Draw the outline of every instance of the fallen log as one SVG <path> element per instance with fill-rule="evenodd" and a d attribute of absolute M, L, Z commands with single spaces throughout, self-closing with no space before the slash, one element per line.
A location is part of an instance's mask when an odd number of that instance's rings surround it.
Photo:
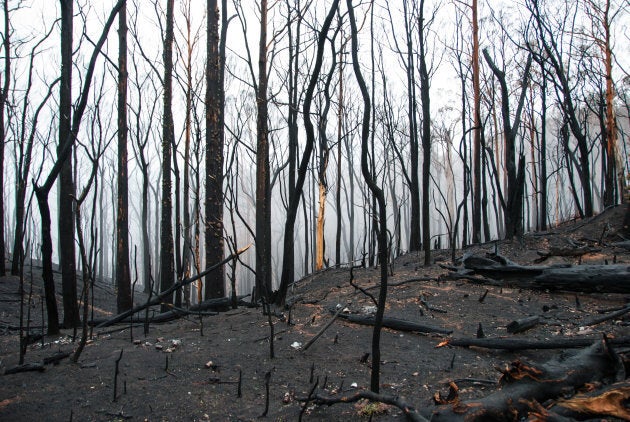
<path fill-rule="evenodd" d="M 52 364 L 54 365 L 58 365 L 60 361 L 70 356 L 71 352 L 63 352 L 59 352 L 54 354 L 43 359 L 43 364 L 46 365 Z"/>
<path fill-rule="evenodd" d="M 170 295 L 178 289 L 195 281 L 203 277 L 223 265 L 229 262 L 247 250 L 251 245 L 251 244 L 232 254 L 220 262 L 210 267 L 204 271 L 192 277 L 184 279 L 176 283 L 165 291 L 160 293 L 154 298 L 141 305 L 139 305 L 130 310 L 121 313 L 97 325 L 96 328 L 103 328 L 122 321 L 138 312 L 139 312 L 151 306 L 154 306 L 160 304 Z"/>
<path fill-rule="evenodd" d="M 31 372 L 33 371 L 42 372 L 46 369 L 42 363 L 25 363 L 27 364 L 18 365 L 14 367 L 5 370 L 5 375 L 14 374 L 25 372 Z"/>
<path fill-rule="evenodd" d="M 161 323 L 168 322 L 181 317 L 189 315 L 216 315 L 219 311 L 226 310 L 231 307 L 231 298 L 225 297 L 205 300 L 199 304 L 194 305 L 187 309 L 173 307 L 171 310 L 157 314 L 149 318 L 149 323 Z M 115 323 L 145 323 L 145 317 L 132 317 L 130 316 Z M 88 325 L 99 327 L 102 323 L 107 323 L 110 319 L 95 319 L 90 321 Z M 238 296 L 239 302 L 248 295 Z"/>
<path fill-rule="evenodd" d="M 614 265 L 582 265 L 565 268 L 551 268 L 547 269 L 533 280 L 533 285 L 539 288 L 553 290 L 566 290 L 593 293 L 599 292 L 618 293 L 630 293 L 630 266 L 621 264 Z"/>
<path fill-rule="evenodd" d="M 630 251 L 630 240 L 625 240 L 627 241 L 615 242 L 611 244 L 614 248 L 615 247 L 623 248 Z"/>
<path fill-rule="evenodd" d="M 302 351 L 306 351 L 327 329 L 331 326 L 340 314 L 341 313 L 343 308 L 339 307 L 337 311 L 334 315 L 332 319 L 314 336 L 303 346 Z"/>
<path fill-rule="evenodd" d="M 540 265 L 526 266 L 514 263 L 499 255 L 491 255 L 484 257 L 471 255 L 464 258 L 463 262 L 466 269 L 471 270 L 476 274 L 482 275 L 500 281 L 494 282 L 488 280 L 488 284 L 503 286 L 508 283 L 514 286 L 538 290 L 560 290 L 590 293 L 606 292 L 611 293 L 630 293 L 630 266 L 626 264 L 604 265 L 560 265 L 544 266 Z"/>
<path fill-rule="evenodd" d="M 597 340 L 597 338 L 578 337 L 558 338 L 539 340 L 520 338 L 510 338 L 501 337 L 497 338 L 455 338 L 447 339 L 439 343 L 437 347 L 449 346 L 468 347 L 473 347 L 514 351 L 518 350 L 553 349 L 571 349 L 587 347 Z M 630 346 L 630 336 L 614 338 L 608 338 L 609 345 L 620 346 L 626 347 Z"/>
<path fill-rule="evenodd" d="M 427 333 L 450 334 L 454 331 L 430 326 L 424 325 L 411 321 L 389 317 L 383 317 L 382 325 L 384 328 L 388 328 L 399 331 Z M 345 319 L 346 321 L 358 324 L 374 326 L 375 316 L 366 316 L 347 314 L 339 314 L 339 318 Z"/>
<path fill-rule="evenodd" d="M 605 341 L 599 340 L 587 348 L 563 360 L 552 360 L 540 365 L 530 365 L 517 360 L 503 370 L 500 381 L 501 389 L 481 399 L 462 402 L 456 399 L 450 404 L 433 409 L 430 415 L 423 415 L 433 422 L 471 420 L 513 421 L 525 417 L 530 409 L 529 403 L 534 401 L 540 403 L 550 400 L 554 400 L 589 383 L 613 380 L 619 375 L 621 366 L 620 360 Z"/>
<path fill-rule="evenodd" d="M 615 311 L 599 317 L 594 318 L 590 321 L 583 324 L 585 326 L 593 326 L 612 319 L 617 318 L 626 314 L 630 312 L 630 303 L 624 307 Z"/>
<path fill-rule="evenodd" d="M 513 321 L 508 324 L 506 328 L 508 333 L 513 334 L 523 332 L 532 328 L 538 325 L 540 321 L 540 316 L 531 316 L 529 317 Z"/>

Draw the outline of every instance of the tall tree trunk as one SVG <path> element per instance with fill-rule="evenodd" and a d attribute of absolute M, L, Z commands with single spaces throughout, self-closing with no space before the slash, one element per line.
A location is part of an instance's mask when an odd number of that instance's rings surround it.
<path fill-rule="evenodd" d="M 480 71 L 479 48 L 478 0 L 472 0 L 472 35 L 473 39 L 472 64 L 473 90 L 473 178 L 473 198 L 472 221 L 472 243 L 479 243 L 481 240 L 481 151 L 481 132 L 482 128 L 480 114 L 481 101 L 480 90 Z"/>
<path fill-rule="evenodd" d="M 268 86 L 267 75 L 267 24 L 268 0 L 261 0 L 260 5 L 261 14 L 260 21 L 260 28 L 258 70 L 258 83 L 256 95 L 257 111 L 257 140 L 256 163 L 256 275 L 256 299 L 264 298 L 268 303 L 272 293 L 271 262 L 271 200 L 268 125 L 268 107 L 267 90 Z"/>
<path fill-rule="evenodd" d="M 331 101 L 330 88 L 334 71 L 336 68 L 336 54 L 334 51 L 334 36 L 330 43 L 333 48 L 331 67 L 326 78 L 324 90 L 324 107 L 320 114 L 318 127 L 319 141 L 318 192 L 318 205 L 316 235 L 316 251 L 315 270 L 320 270 L 324 268 L 325 254 L 325 238 L 324 234 L 325 210 L 328 191 L 328 187 L 326 174 L 330 153 L 330 149 L 326 131 Z"/>
<path fill-rule="evenodd" d="M 378 394 L 380 386 L 380 337 L 387 292 L 388 267 L 387 262 L 388 254 L 387 239 L 386 204 L 383 192 L 370 172 L 368 161 L 368 140 L 369 142 L 371 99 L 366 84 L 361 72 L 358 56 L 358 46 L 357 27 L 352 0 L 346 0 L 351 28 L 353 69 L 360 89 L 364 105 L 363 112 L 361 138 L 362 142 L 361 153 L 361 167 L 363 176 L 370 190 L 378 203 L 378 219 L 379 223 L 378 232 L 378 255 L 381 272 L 381 277 L 377 311 L 375 317 L 372 341 L 372 355 L 371 390 Z"/>
<path fill-rule="evenodd" d="M 316 60 L 313 69 L 305 95 L 303 107 L 303 114 L 307 140 L 297 173 L 297 179 L 293 194 L 291 196 L 292 200 L 289 204 L 287 211 L 287 219 L 285 223 L 284 244 L 284 251 L 294 247 L 294 228 L 300 201 L 303 193 L 303 189 L 313 148 L 315 141 L 315 133 L 313 125 L 311 121 L 311 105 L 314 92 L 321 69 L 323 58 L 323 52 L 326 39 L 330 25 L 338 7 L 339 0 L 334 0 L 323 24 L 322 29 L 318 37 Z M 280 286 L 278 291 L 275 296 L 274 303 L 284 305 L 288 288 L 293 281 L 294 273 L 293 254 L 290 254 L 291 261 L 287 261 L 287 256 L 284 257 Z M 308 256 L 308 246 L 305 251 L 305 256 Z M 305 267 L 305 272 L 309 270 Z M 309 264 L 305 262 L 306 267 Z"/>
<path fill-rule="evenodd" d="M 419 147 L 418 132 L 416 86 L 413 44 L 413 35 L 410 25 L 410 18 L 408 15 L 407 2 L 403 2 L 404 23 L 405 27 L 406 43 L 407 103 L 408 108 L 407 115 L 409 122 L 410 152 L 410 201 L 411 215 L 410 220 L 409 251 L 419 251 L 421 248 L 421 219 L 419 170 Z"/>
<path fill-rule="evenodd" d="M 548 211 L 547 204 L 547 156 L 546 152 L 547 144 L 546 128 L 547 120 L 547 77 L 544 62 L 540 62 L 542 78 L 541 91 L 541 126 L 540 149 L 539 157 L 540 165 L 540 210 L 539 214 L 540 222 L 540 227 L 543 231 L 547 230 Z"/>
<path fill-rule="evenodd" d="M 422 131 L 421 135 L 423 150 L 422 205 L 422 233 L 424 256 L 424 265 L 431 265 L 430 219 L 429 207 L 430 203 L 430 179 L 431 157 L 431 126 L 430 103 L 430 83 L 426 61 L 427 50 L 425 45 L 424 0 L 420 0 L 419 11 L 419 59 L 420 89 L 422 105 Z"/>
<path fill-rule="evenodd" d="M 74 208 L 73 199 L 75 192 L 71 155 L 70 153 L 68 158 L 64 160 L 59 179 L 59 196 L 58 231 L 60 251 L 59 255 L 62 278 L 62 290 L 64 315 L 63 324 L 66 328 L 79 326 L 80 321 L 77 296 L 74 230 Z M 72 85 L 73 21 L 73 0 L 60 0 L 61 10 L 61 76 L 59 106 L 59 138 L 58 155 L 64 143 L 71 133 L 72 105 Z"/>
<path fill-rule="evenodd" d="M 338 267 L 341 265 L 341 244 L 342 222 L 341 197 L 342 169 L 342 160 L 343 122 L 344 104 L 343 59 L 345 43 L 344 37 L 342 32 L 341 41 L 341 48 L 339 52 L 339 82 L 337 120 L 337 175 L 337 181 L 335 202 L 336 208 L 336 215 L 337 219 L 336 224 L 335 247 L 335 266 Z"/>
<path fill-rule="evenodd" d="M 577 146 L 579 165 L 576 169 L 582 186 L 583 202 L 583 207 L 581 207 L 576 194 L 576 205 L 585 217 L 591 217 L 594 211 L 592 193 L 590 163 L 590 149 L 588 139 L 577 112 L 577 108 L 572 95 L 572 90 L 569 84 L 570 76 L 567 71 L 553 32 L 549 26 L 546 15 L 541 13 L 539 1 L 533 0 L 527 0 L 527 6 L 532 15 L 541 49 L 545 56 L 543 59 L 550 64 L 554 71 L 558 93 L 561 97 L 561 107 L 567 123 L 577 142 Z M 534 51 L 530 50 L 531 54 L 540 55 L 542 51 Z"/>
<path fill-rule="evenodd" d="M 118 73 L 118 177 L 117 225 L 116 274 L 117 298 L 117 310 L 119 314 L 132 308 L 131 281 L 129 263 L 129 240 L 128 217 L 128 175 L 127 162 L 128 158 L 127 145 L 128 132 L 127 115 L 127 18 L 126 5 L 121 8 L 118 16 L 119 20 L 118 38 L 119 42 Z"/>
<path fill-rule="evenodd" d="M 506 238 L 509 239 L 515 236 L 521 236 L 523 232 L 523 199 L 525 171 L 524 154 L 519 154 L 518 169 L 516 162 L 516 141 L 526 94 L 532 60 L 532 56 L 528 55 L 523 77 L 519 99 L 513 124 L 510 120 L 511 118 L 509 103 L 509 95 L 505 72 L 499 69 L 493 61 L 485 48 L 482 53 L 500 85 L 503 129 L 505 145 L 505 163 L 507 170 L 507 195 L 504 212 L 505 218 Z"/>
<path fill-rule="evenodd" d="M 72 125 L 67 137 L 63 141 L 59 148 L 59 154 L 43 185 L 34 187 L 35 193 L 40 211 L 42 234 L 42 275 L 46 297 L 48 324 L 48 334 L 55 334 L 59 332 L 58 314 L 55 293 L 55 289 L 52 265 L 52 249 L 51 222 L 48 197 L 53 185 L 60 173 L 65 162 L 70 157 L 76 136 L 79 132 L 83 114 L 86 108 L 95 65 L 101 49 L 105 42 L 110 29 L 117 14 L 123 4 L 124 0 L 119 0 L 113 8 L 92 53 L 84 80 L 83 86 L 75 112 L 72 118 Z M 75 303 L 78 318 L 78 307 L 75 296 Z"/>
<path fill-rule="evenodd" d="M 163 110 L 162 133 L 162 198 L 160 238 L 160 291 L 164 291 L 170 288 L 174 283 L 174 247 L 172 225 L 172 202 L 171 191 L 172 185 L 171 176 L 172 149 L 174 134 L 172 107 L 173 41 L 174 37 L 173 29 L 174 23 L 174 0 L 167 0 L 166 21 L 166 29 L 163 48 L 164 73 L 163 84 Z M 172 295 L 164 299 L 165 303 L 162 307 L 162 311 L 167 311 L 169 308 L 168 304 L 173 304 Z"/>
<path fill-rule="evenodd" d="M 190 277 L 192 250 L 190 204 L 190 174 L 191 170 L 190 159 L 190 149 L 192 137 L 192 101 L 193 87 L 192 62 L 193 46 L 191 28 L 191 1 L 187 1 L 185 14 L 186 26 L 186 74 L 185 107 L 185 136 L 183 182 L 183 233 L 184 241 L 182 253 L 182 269 L 184 277 Z M 184 290 L 185 305 L 188 305 L 190 298 L 190 285 L 185 285 Z"/>
<path fill-rule="evenodd" d="M 293 21 L 292 7 L 287 0 L 287 23 L 289 63 L 288 78 L 288 155 L 289 169 L 287 189 L 288 193 L 287 215 L 285 223 L 283 250 L 283 260 L 280 287 L 274 299 L 274 304 L 283 304 L 286 298 L 286 289 L 293 280 L 295 272 L 295 247 L 294 243 L 295 223 L 301 197 L 301 191 L 296 190 L 296 168 L 298 164 L 298 144 L 299 140 L 298 129 L 298 70 L 300 51 L 300 41 L 302 14 L 300 8 L 300 1 L 296 2 L 297 13 L 296 20 L 297 25 L 295 39 L 293 35 Z M 308 251 L 306 250 L 304 259 L 308 259 Z"/>
<path fill-rule="evenodd" d="M 219 52 L 219 10 L 216 0 L 208 0 L 207 31 L 206 96 L 206 199 L 205 203 L 206 221 L 205 234 L 206 266 L 223 260 L 224 250 L 223 225 L 223 116 L 222 102 L 223 90 L 221 76 L 221 60 Z M 225 296 L 224 269 L 221 267 L 206 276 L 205 293 L 206 298 L 216 298 Z"/>
<path fill-rule="evenodd" d="M 3 47 L 5 59 L 4 62 L 3 82 L 0 94 L 0 276 L 4 276 L 6 272 L 5 263 L 4 222 L 5 218 L 4 193 L 4 158 L 5 136 L 5 107 L 10 86 L 11 72 L 11 63 L 10 36 L 11 32 L 8 0 L 3 0 L 3 7 L 4 26 Z M 14 263 L 21 258 L 14 254 L 13 259 Z"/>
<path fill-rule="evenodd" d="M 606 87 L 605 101 L 606 105 L 606 167 L 604 197 L 604 206 L 606 207 L 617 203 L 618 192 L 615 174 L 617 170 L 617 131 L 614 104 L 615 93 L 612 74 L 612 54 L 611 43 L 610 0 L 605 0 L 604 11 L 604 15 L 602 21 L 604 28 L 604 64 Z"/>

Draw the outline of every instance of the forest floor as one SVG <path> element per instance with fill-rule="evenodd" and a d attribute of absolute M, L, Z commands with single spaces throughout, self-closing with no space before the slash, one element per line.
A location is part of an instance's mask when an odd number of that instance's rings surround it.
<path fill-rule="evenodd" d="M 332 319 L 331 309 L 339 305 L 356 315 L 371 312 L 372 300 L 349 284 L 350 272 L 348 268 L 319 271 L 297 282 L 289 295 L 297 298 L 290 315 L 291 325 L 277 315 L 273 316 L 275 358 L 270 358 L 269 325 L 260 308 L 241 307 L 213 316 L 184 318 L 173 322 L 152 325 L 146 337 L 141 326 L 118 325 L 96 331 L 76 364 L 67 359 L 42 371 L 0 376 L 0 420 L 7 421 L 112 421 L 116 420 L 181 421 L 205 420 L 220 421 L 256 420 L 265 412 L 266 378 L 269 384 L 269 407 L 265 420 L 297 421 L 303 406 L 296 398 L 306 398 L 315 379 L 324 393 L 369 389 L 371 356 L 372 327 L 353 324 L 339 318 L 306 352 L 300 348 Z M 481 398 L 496 390 L 500 374 L 495 368 L 504 367 L 514 360 L 539 363 L 566 351 L 560 350 L 535 350 L 513 351 L 436 346 L 447 338 L 475 337 L 480 323 L 487 337 L 508 337 L 546 340 L 559 337 L 589 337 L 629 334 L 629 315 L 593 326 L 583 325 L 601 311 L 630 303 L 628 294 L 552 292 L 476 284 L 463 280 L 446 280 L 448 271 L 438 264 L 452 265 L 449 251 L 434 251 L 434 265 L 424 267 L 421 254 L 406 254 L 395 261 L 390 283 L 387 300 L 386 315 L 454 331 L 451 335 L 410 333 L 384 329 L 381 338 L 381 392 L 402 398 L 419 409 L 433 406 L 434 393 L 447 393 L 450 380 L 458 383 L 460 399 Z M 544 233 L 530 233 L 521 241 L 501 241 L 467 248 L 465 252 L 496 252 L 523 265 L 532 265 L 539 256 L 536 251 L 573 244 L 596 246 L 600 251 L 583 255 L 580 263 L 630 263 L 630 251 L 609 244 L 621 240 L 617 232 L 623 219 L 624 207 L 615 207 L 594 218 L 567 223 Z M 0 278 L 0 372 L 18 364 L 19 278 Z M 338 404 L 330 407 L 309 405 L 303 416 L 303 421 L 367 420 L 372 412 L 375 420 L 405 419 L 398 408 L 360 404 Z M 38 362 L 60 351 L 73 352 L 72 330 L 63 330 L 59 337 L 45 337 L 28 347 L 24 362 Z M 95 318 L 112 316 L 116 307 L 113 288 L 99 283 L 96 290 Z M 30 322 L 34 334 L 41 331 L 41 269 L 34 268 L 34 288 Z M 543 323 L 521 334 L 508 335 L 506 326 L 510 321 L 539 314 Z M 355 269 L 355 283 L 365 290 L 379 283 L 379 269 Z M 551 257 L 546 263 L 578 263 L 578 258 Z M 114 402 L 114 367 L 120 357 L 117 396 Z M 242 396 L 237 395 L 239 373 L 242 378 Z M 32 277 L 26 268 L 27 293 Z M 136 304 L 147 299 L 140 293 L 136 294 Z M 401 282 L 422 277 L 435 280 Z"/>

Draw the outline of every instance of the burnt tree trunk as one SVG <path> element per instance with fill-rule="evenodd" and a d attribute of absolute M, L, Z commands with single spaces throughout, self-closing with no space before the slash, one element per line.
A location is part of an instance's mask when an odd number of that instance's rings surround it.
<path fill-rule="evenodd" d="M 172 91 L 174 20 L 174 0 L 168 0 L 166 14 L 166 30 L 163 45 L 164 74 L 163 83 L 163 109 L 162 134 L 162 198 L 160 236 L 160 289 L 164 291 L 169 289 L 174 283 L 174 245 L 172 227 L 171 167 L 172 157 L 172 149 L 174 134 L 172 107 Z M 168 310 L 168 305 L 173 303 L 172 295 L 164 298 L 163 312 Z"/>
<path fill-rule="evenodd" d="M 116 233 L 117 237 L 116 260 L 117 311 L 122 312 L 132 307 L 131 280 L 129 262 L 128 193 L 128 173 L 127 162 L 128 158 L 127 145 L 128 132 L 127 115 L 127 18 L 126 5 L 121 8 L 118 16 L 119 20 L 118 90 L 118 161 L 117 188 L 118 192 L 117 205 L 117 224 Z"/>

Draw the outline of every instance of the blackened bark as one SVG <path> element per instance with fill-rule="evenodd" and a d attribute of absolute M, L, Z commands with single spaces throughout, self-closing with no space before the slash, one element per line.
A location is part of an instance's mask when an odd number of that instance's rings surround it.
<path fill-rule="evenodd" d="M 540 149 L 540 197 L 540 227 L 543 231 L 547 230 L 547 220 L 548 216 L 547 203 L 547 157 L 546 153 L 547 139 L 546 133 L 547 99 L 547 77 L 544 62 L 541 61 L 540 64 L 542 77 L 541 92 L 541 126 Z"/>
<path fill-rule="evenodd" d="M 429 210 L 430 196 L 430 178 L 431 156 L 431 127 L 430 104 L 430 83 L 426 61 L 427 50 L 425 44 L 424 0 L 421 0 L 419 7 L 419 58 L 420 90 L 422 106 L 422 131 L 421 136 L 423 151 L 422 201 L 422 239 L 424 254 L 424 265 L 429 265 L 431 261 L 430 222 L 430 214 Z"/>
<path fill-rule="evenodd" d="M 407 50 L 407 62 L 408 108 L 407 112 L 409 121 L 410 151 L 410 183 L 409 187 L 410 191 L 410 207 L 411 213 L 410 220 L 409 251 L 419 251 L 421 248 L 421 227 L 420 216 L 421 212 L 420 203 L 420 185 L 418 173 L 419 168 L 419 150 L 416 88 L 413 43 L 413 37 L 408 16 L 407 6 L 407 2 L 403 2 L 403 12 L 405 16 L 405 27 Z"/>
<path fill-rule="evenodd" d="M 174 135 L 172 106 L 173 39 L 174 13 L 174 0 L 168 0 L 167 4 L 163 59 L 164 63 L 163 94 L 163 104 L 162 139 L 162 204 L 160 238 L 160 291 L 167 291 L 174 283 L 174 251 L 172 225 L 171 171 L 172 149 Z M 173 296 L 168 296 L 163 299 L 165 303 L 162 307 L 162 311 L 168 310 L 168 305 L 173 303 Z"/>
<path fill-rule="evenodd" d="M 58 312 L 55 289 L 55 284 L 53 276 L 52 259 L 51 217 L 48 205 L 48 191 L 43 191 L 37 188 L 35 191 L 40 211 L 42 234 L 42 246 L 41 246 L 43 261 L 43 271 L 42 275 L 44 286 L 47 315 L 47 333 L 51 336 L 59 333 L 60 329 Z"/>
<path fill-rule="evenodd" d="M 472 243 L 479 243 L 481 240 L 481 153 L 481 131 L 482 129 L 480 111 L 480 104 L 481 100 L 480 91 L 479 35 L 478 16 L 478 9 L 477 0 L 472 0 L 472 33 L 473 40 L 472 63 L 473 91 L 473 102 L 474 106 L 473 115 L 473 146 L 472 159 L 473 163 L 472 167 L 473 195 L 472 220 Z"/>
<path fill-rule="evenodd" d="M 268 304 L 272 295 L 271 262 L 271 200 L 268 125 L 268 108 L 267 89 L 268 85 L 267 74 L 267 20 L 268 4 L 267 0 L 261 0 L 260 8 L 261 14 L 259 47 L 258 88 L 256 93 L 257 113 L 257 141 L 256 164 L 256 284 L 255 299 L 265 298 Z"/>
<path fill-rule="evenodd" d="M 538 56 L 538 60 L 544 60 L 549 63 L 555 74 L 557 88 L 561 97 L 561 108 L 567 124 L 576 140 L 579 164 L 576 168 L 582 186 L 583 208 L 576 199 L 576 206 L 582 210 L 585 217 L 591 217 L 594 211 L 592 194 L 590 164 L 590 152 L 589 141 L 577 112 L 577 108 L 572 95 L 572 89 L 569 84 L 570 76 L 567 72 L 553 32 L 548 23 L 546 15 L 540 11 L 540 3 L 536 0 L 528 0 L 526 4 L 532 16 L 535 28 L 542 52 L 534 51 L 530 46 L 530 52 Z"/>
<path fill-rule="evenodd" d="M 74 327 L 79 325 L 80 321 L 77 297 L 74 228 L 74 208 L 73 199 L 75 192 L 71 155 L 70 153 L 63 161 L 59 182 L 59 207 L 58 222 L 59 244 L 60 251 L 59 255 L 62 278 L 62 289 L 64 316 L 62 324 L 66 327 Z M 71 135 L 72 103 L 72 91 L 73 15 L 73 0 L 60 0 L 61 10 L 61 74 L 59 106 L 59 136 L 58 155 L 60 155 L 65 141 Z"/>
<path fill-rule="evenodd" d="M 511 120 L 508 89 L 505 72 L 499 69 L 485 48 L 483 54 L 486 61 L 500 84 L 501 98 L 502 118 L 505 146 L 505 163 L 507 171 L 507 192 L 506 209 L 504 210 L 506 238 L 510 239 L 514 236 L 521 236 L 523 232 L 523 199 L 525 171 L 524 155 L 519 156 L 518 169 L 516 161 L 516 141 L 521 119 L 522 111 L 531 68 L 532 56 L 528 56 L 523 76 L 521 91 L 513 124 Z"/>
<path fill-rule="evenodd" d="M 322 29 L 318 37 L 316 60 L 313 69 L 305 95 L 303 107 L 303 116 L 307 140 L 303 154 L 299 165 L 296 184 L 287 211 L 287 218 L 285 224 L 284 251 L 291 250 L 289 262 L 286 255 L 283 259 L 283 266 L 280 286 L 274 298 L 274 303 L 284 305 L 289 284 L 293 282 L 294 270 L 293 256 L 294 240 L 294 227 L 303 187 L 315 141 L 315 134 L 314 127 L 311 120 L 311 106 L 312 100 L 322 66 L 324 48 L 328 32 L 333 18 L 338 7 L 339 0 L 334 0 L 330 10 L 323 24 Z"/>
<path fill-rule="evenodd" d="M 358 55 L 358 46 L 357 27 L 352 0 L 346 0 L 351 28 L 352 50 L 352 58 L 354 73 L 361 92 L 364 106 L 363 112 L 361 137 L 362 141 L 361 154 L 361 167 L 363 176 L 371 192 L 378 203 L 378 254 L 381 272 L 380 286 L 377 310 L 375 318 L 372 341 L 372 357 L 371 390 L 378 394 L 380 386 L 380 337 L 387 293 L 388 265 L 387 224 L 386 204 L 383 192 L 376 182 L 370 171 L 368 163 L 368 139 L 369 141 L 371 99 L 361 71 Z"/>
<path fill-rule="evenodd" d="M 57 334 L 59 330 L 59 325 L 52 266 L 52 249 L 50 213 L 48 203 L 48 196 L 53 185 L 60 173 L 64 161 L 70 156 L 76 135 L 79 131 L 82 117 L 86 108 L 96 61 L 105 42 L 110 29 L 117 14 L 121 8 L 125 0 L 119 0 L 113 8 L 106 23 L 99 39 L 91 55 L 79 101 L 72 119 L 72 131 L 64 141 L 60 149 L 60 153 L 45 181 L 41 186 L 34 185 L 34 189 L 40 211 L 42 228 L 42 262 L 44 287 L 46 298 L 48 322 L 48 334 Z"/>
<path fill-rule="evenodd" d="M 5 134 L 4 128 L 5 126 L 4 111 L 10 85 L 11 74 L 10 29 L 10 24 L 8 0 L 4 0 L 3 5 L 4 26 L 3 47 L 5 57 L 4 64 L 5 66 L 3 74 L 4 78 L 2 87 L 0 93 L 0 276 L 4 276 L 6 272 L 5 263 L 4 228 L 4 156 Z M 14 263 L 18 261 L 20 257 L 14 255 L 13 259 Z"/>
<path fill-rule="evenodd" d="M 206 75 L 206 193 L 205 210 L 206 214 L 205 231 L 206 263 L 222 261 L 224 253 L 223 224 L 223 114 L 222 104 L 223 89 L 220 70 L 222 66 L 219 51 L 219 12 L 217 0 L 209 0 L 207 15 L 207 52 Z M 224 270 L 222 266 L 206 276 L 205 293 L 206 299 L 225 296 Z"/>
<path fill-rule="evenodd" d="M 127 18 L 126 5 L 121 8 L 118 16 L 119 20 L 118 38 L 119 44 L 118 71 L 118 176 L 117 183 L 118 194 L 117 203 L 117 227 L 116 272 L 117 300 L 117 312 L 122 312 L 132 308 L 131 281 L 129 262 L 128 202 L 128 173 L 127 162 L 128 158 L 127 143 L 128 134 L 127 113 Z"/>

